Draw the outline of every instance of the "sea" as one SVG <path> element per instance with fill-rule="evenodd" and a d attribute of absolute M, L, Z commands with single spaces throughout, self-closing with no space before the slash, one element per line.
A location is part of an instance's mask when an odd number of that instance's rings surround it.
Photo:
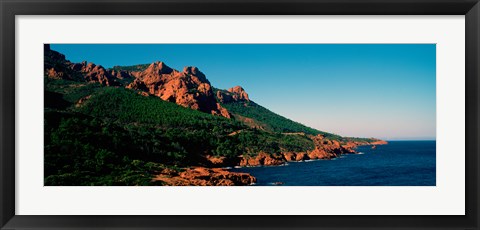
<path fill-rule="evenodd" d="M 315 160 L 299 162 L 290 162 L 281 166 L 267 166 L 234 168 L 229 170 L 235 172 L 244 172 L 249 173 L 257 178 L 256 186 L 436 186 L 436 141 L 389 141 L 388 145 L 379 145 L 374 149 L 370 146 L 360 146 L 356 149 L 359 154 L 346 154 L 331 160 Z"/>

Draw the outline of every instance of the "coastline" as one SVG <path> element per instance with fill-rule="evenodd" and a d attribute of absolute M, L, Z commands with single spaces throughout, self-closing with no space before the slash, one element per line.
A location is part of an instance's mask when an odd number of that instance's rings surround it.
<path fill-rule="evenodd" d="M 227 157 L 205 156 L 209 166 L 196 166 L 185 168 L 181 171 L 170 169 L 165 169 L 154 177 L 151 181 L 163 183 L 161 185 L 174 186 L 239 186 L 252 185 L 256 183 L 256 178 L 248 173 L 234 172 L 228 171 L 233 168 L 256 167 L 276 167 L 288 165 L 288 162 L 306 162 L 320 160 L 333 160 L 345 154 L 360 154 L 355 150 L 359 146 L 367 146 L 385 145 L 389 142 L 382 140 L 376 140 L 372 142 L 360 141 L 348 141 L 344 143 L 334 140 L 330 140 L 319 134 L 315 136 L 308 136 L 314 141 L 315 149 L 304 152 L 295 152 L 269 153 L 261 152 L 255 156 L 248 156 L 244 155 L 238 156 L 238 160 L 232 161 L 225 158 Z"/>
<path fill-rule="evenodd" d="M 279 166 L 289 162 L 300 162 L 310 160 L 328 160 L 337 158 L 341 155 L 346 154 L 358 154 L 355 147 L 368 145 L 373 146 L 389 144 L 388 142 L 383 140 L 376 140 L 372 142 L 360 141 L 349 141 L 342 143 L 336 140 L 330 140 L 319 134 L 315 136 L 311 135 L 309 136 L 314 142 L 314 149 L 309 151 L 299 152 L 291 152 L 271 153 L 261 152 L 255 156 L 242 155 L 238 157 L 238 163 L 231 165 L 225 164 L 225 157 L 207 156 L 207 160 L 214 166 L 229 167 L 238 167 L 236 166 L 244 167 L 267 166 Z"/>
<path fill-rule="evenodd" d="M 391 141 L 388 145 L 378 146 L 375 150 L 368 146 L 359 146 L 356 152 L 363 152 L 365 155 L 353 154 L 346 154 L 330 160 L 317 160 L 306 162 L 291 162 L 288 166 L 282 167 L 261 166 L 259 167 L 248 167 L 231 169 L 230 171 L 235 172 L 249 173 L 257 178 L 256 186 L 269 186 L 273 183 L 280 182 L 285 186 L 436 186 L 435 173 L 436 144 L 432 141 Z"/>

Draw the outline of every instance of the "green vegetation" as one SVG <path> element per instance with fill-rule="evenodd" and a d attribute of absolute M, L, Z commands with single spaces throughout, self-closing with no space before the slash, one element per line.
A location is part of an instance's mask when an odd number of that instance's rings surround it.
<path fill-rule="evenodd" d="M 344 142 L 345 141 L 360 142 L 364 142 L 371 143 L 377 141 L 381 140 L 380 139 L 372 138 L 368 138 L 352 137 L 343 137 Z"/>
<path fill-rule="evenodd" d="M 262 151 L 272 153 L 284 151 L 302 151 L 314 149 L 312 140 L 303 135 L 287 135 L 277 132 L 271 132 L 249 127 L 240 121 L 204 113 L 177 105 L 152 96 L 148 97 L 140 95 L 134 90 L 116 87 L 103 87 L 98 84 L 60 80 L 51 80 L 45 79 L 45 185 L 145 185 L 152 184 L 151 179 L 155 174 L 167 167 L 180 168 L 195 165 L 208 166 L 205 155 L 225 156 L 231 161 L 238 160 L 238 156 L 244 154 L 255 155 Z M 91 96 L 79 105 L 77 101 L 86 97 Z"/>
<path fill-rule="evenodd" d="M 101 84 L 97 83 L 90 83 L 82 82 L 67 80 L 53 80 L 46 77 L 44 79 L 45 88 L 46 92 L 52 92 L 61 94 L 63 97 L 63 99 L 71 103 L 75 103 L 79 100 L 94 93 L 105 89 Z"/>
<path fill-rule="evenodd" d="M 113 70 L 120 71 L 120 70 L 127 71 L 142 71 L 146 69 L 151 64 L 137 64 L 139 65 L 125 66 L 114 66 L 109 70 Z"/>
<path fill-rule="evenodd" d="M 156 97 L 147 97 L 139 95 L 134 91 L 122 88 L 107 87 L 99 93 L 92 96 L 78 111 L 97 117 L 107 117 L 124 123 L 135 122 L 146 124 L 153 124 L 159 127 L 182 127 L 186 128 L 190 127 L 203 129 L 218 126 L 228 130 L 227 132 L 232 132 L 237 128 L 242 127 L 239 122 L 235 123 L 228 119 L 218 116 L 213 116 L 209 114 L 183 107 L 173 103 L 164 101 Z"/>
<path fill-rule="evenodd" d="M 131 141 L 131 137 L 137 137 L 133 140 L 141 139 L 141 132 L 127 132 L 117 126 L 94 119 L 76 114 L 64 114 L 56 112 L 45 112 L 45 185 L 144 185 L 151 184 L 151 173 L 162 169 L 163 165 L 148 160 L 152 156 L 145 155 L 138 157 L 134 155 L 140 150 Z"/>
<path fill-rule="evenodd" d="M 341 136 L 329 133 L 324 132 L 311 128 L 299 123 L 274 113 L 267 109 L 259 105 L 252 101 L 248 102 L 234 102 L 226 103 L 222 104 L 226 109 L 235 114 L 241 115 L 241 116 L 253 119 L 266 126 L 268 130 L 275 132 L 288 133 L 293 133 L 302 132 L 306 134 L 316 135 L 321 134 L 331 139 L 341 139 Z"/>

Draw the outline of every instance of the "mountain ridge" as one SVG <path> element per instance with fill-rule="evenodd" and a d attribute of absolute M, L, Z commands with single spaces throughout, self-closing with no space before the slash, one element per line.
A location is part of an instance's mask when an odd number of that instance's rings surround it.
<path fill-rule="evenodd" d="M 224 90 L 214 88 L 205 75 L 197 67 L 187 66 L 180 72 L 161 62 L 124 68 L 119 66 L 109 69 L 88 62 L 74 63 L 67 60 L 65 56 L 45 46 L 44 62 L 45 102 L 44 114 L 45 130 L 45 185 L 146 185 L 246 185 L 256 182 L 250 175 L 230 173 L 220 167 L 265 165 L 271 166 L 284 164 L 289 161 L 300 161 L 312 159 L 331 159 L 343 154 L 353 154 L 357 145 L 386 144 L 378 139 L 364 138 L 347 138 L 310 128 L 274 113 L 255 103 L 240 85 Z"/>

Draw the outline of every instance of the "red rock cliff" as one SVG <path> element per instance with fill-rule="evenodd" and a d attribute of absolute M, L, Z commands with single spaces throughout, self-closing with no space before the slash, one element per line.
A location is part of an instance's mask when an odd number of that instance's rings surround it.
<path fill-rule="evenodd" d="M 230 172 L 226 170 L 218 168 L 191 167 L 186 169 L 182 173 L 172 169 L 165 169 L 157 175 L 151 180 L 155 181 L 159 181 L 168 186 L 221 186 L 250 185 L 256 182 L 256 178 L 247 173 L 242 173 Z"/>
<path fill-rule="evenodd" d="M 77 63 L 69 65 L 69 68 L 73 70 L 74 71 L 79 72 L 83 74 L 84 78 L 87 82 L 98 82 L 104 85 L 110 86 L 115 84 L 114 83 L 113 76 L 103 67 L 100 65 L 96 65 L 93 63 L 88 63 L 85 61 L 81 63 Z"/>
<path fill-rule="evenodd" d="M 103 85 L 112 86 L 110 85 L 115 85 L 114 77 L 103 67 L 99 65 L 98 66 L 92 63 L 83 62 L 81 63 L 73 63 L 67 60 L 64 55 L 58 52 L 51 50 L 48 44 L 44 46 L 44 72 L 47 77 L 54 79 L 79 80 L 89 82 L 97 82 Z"/>
<path fill-rule="evenodd" d="M 196 67 L 185 67 L 182 73 L 169 67 L 164 62 L 154 62 L 147 69 L 137 74 L 135 80 L 126 87 L 147 92 L 152 95 L 159 97 L 163 100 L 173 102 L 179 105 L 215 115 L 218 115 L 230 118 L 230 113 L 217 102 L 214 96 L 210 83 L 202 72 Z"/>
<path fill-rule="evenodd" d="M 218 90 L 217 93 L 217 97 L 221 103 L 227 103 L 237 101 L 246 101 L 246 102 L 250 101 L 249 97 L 245 90 L 240 86 L 236 86 L 226 90 Z"/>

